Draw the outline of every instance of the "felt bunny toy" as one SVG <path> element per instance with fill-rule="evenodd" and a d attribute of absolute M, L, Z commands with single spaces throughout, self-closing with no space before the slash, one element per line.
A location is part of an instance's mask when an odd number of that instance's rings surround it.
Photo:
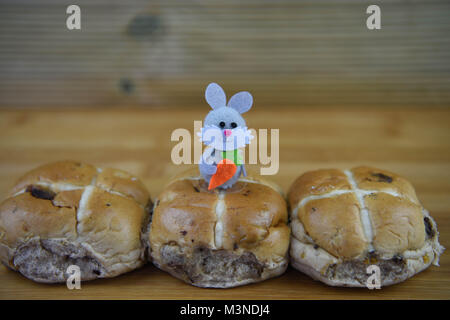
<path fill-rule="evenodd" d="M 206 100 L 212 109 L 204 119 L 204 126 L 199 134 L 201 141 L 207 145 L 207 146 L 199 162 L 199 169 L 202 176 L 208 184 L 208 190 L 216 188 L 226 189 L 231 187 L 239 178 L 241 174 L 246 175 L 242 153 L 239 149 L 245 147 L 253 137 L 250 133 L 246 126 L 246 122 L 241 115 L 249 110 L 254 102 L 251 94 L 247 92 L 240 92 L 231 97 L 227 105 L 225 92 L 217 83 L 212 83 L 207 86 L 205 93 Z"/>

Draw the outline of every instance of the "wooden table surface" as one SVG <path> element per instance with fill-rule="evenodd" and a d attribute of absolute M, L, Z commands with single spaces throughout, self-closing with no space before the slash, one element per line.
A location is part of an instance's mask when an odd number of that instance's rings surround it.
<path fill-rule="evenodd" d="M 285 191 L 298 175 L 308 170 L 327 167 L 345 168 L 365 164 L 390 170 L 409 178 L 415 186 L 419 198 L 438 223 L 441 244 L 450 248 L 450 109 L 343 108 L 329 109 L 254 109 L 245 116 L 250 128 L 280 128 L 280 166 L 278 174 L 272 177 Z M 4 195 L 18 177 L 26 171 L 40 164 L 61 159 L 75 159 L 101 166 L 110 166 L 127 170 L 141 177 L 153 196 L 160 192 L 167 178 L 186 168 L 171 163 L 170 152 L 175 143 L 170 140 L 171 132 L 178 127 L 193 130 L 193 120 L 201 120 L 207 111 L 206 106 L 193 111 L 174 108 L 167 110 L 141 110 L 131 109 L 62 111 L 43 109 L 33 111 L 4 109 L 0 111 L 0 195 Z M 349 299 L 418 299 L 450 299 L 450 257 L 447 251 L 441 256 L 441 267 L 432 267 L 401 284 L 376 290 L 327 287 L 290 268 L 284 275 L 264 282 L 231 289 L 201 289 L 187 285 L 150 265 L 113 279 L 104 279 L 82 283 L 82 290 L 68 290 L 65 285 L 48 285 L 35 283 L 16 273 L 0 266 L 0 299 L 102 299 Z"/>

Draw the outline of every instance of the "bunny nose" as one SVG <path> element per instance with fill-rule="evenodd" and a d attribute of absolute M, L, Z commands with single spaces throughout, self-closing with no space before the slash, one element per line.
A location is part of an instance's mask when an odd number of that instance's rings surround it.
<path fill-rule="evenodd" d="M 228 129 L 224 130 L 224 133 L 226 137 L 230 136 L 232 134 L 232 130 Z"/>

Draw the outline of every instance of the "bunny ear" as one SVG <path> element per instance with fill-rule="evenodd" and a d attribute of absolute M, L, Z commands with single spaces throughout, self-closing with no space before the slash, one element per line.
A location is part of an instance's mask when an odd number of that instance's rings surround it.
<path fill-rule="evenodd" d="M 207 87 L 205 92 L 205 96 L 206 100 L 213 110 L 214 109 L 220 108 L 226 106 L 226 97 L 225 93 L 221 87 L 218 84 L 214 83 L 210 83 Z"/>
<path fill-rule="evenodd" d="M 234 109 L 240 113 L 241 114 L 247 112 L 251 107 L 253 103 L 253 99 L 251 94 L 248 92 L 244 92 L 244 91 L 236 94 L 231 97 L 228 103 L 228 107 L 230 107 Z"/>

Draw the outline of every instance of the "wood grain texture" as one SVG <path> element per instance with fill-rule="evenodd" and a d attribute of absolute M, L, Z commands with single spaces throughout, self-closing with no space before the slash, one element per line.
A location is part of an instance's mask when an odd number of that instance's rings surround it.
<path fill-rule="evenodd" d="M 438 223 L 441 244 L 450 248 L 450 111 L 430 108 L 423 110 L 419 108 L 396 110 L 392 108 L 364 109 L 344 107 L 324 109 L 286 108 L 253 109 L 246 116 L 250 128 L 280 128 L 280 171 L 272 179 L 286 191 L 297 176 L 308 170 L 320 168 L 345 168 L 365 164 L 390 170 L 405 176 L 414 184 L 419 198 Z M 154 198 L 159 193 L 170 176 L 185 169 L 185 166 L 176 166 L 171 163 L 170 152 L 175 143 L 170 141 L 171 131 L 177 128 L 186 128 L 192 132 L 194 118 L 201 121 L 207 110 L 189 111 L 174 107 L 169 110 L 90 110 L 66 111 L 47 109 L 32 111 L 0 110 L 0 193 L 2 197 L 20 175 L 40 164 L 61 159 L 76 159 L 101 166 L 112 166 L 127 170 L 141 177 Z M 364 289 L 336 288 L 325 286 L 290 268 L 283 276 L 260 283 L 232 289 L 201 289 L 187 285 L 150 265 L 113 279 L 104 279 L 83 283 L 80 291 L 70 291 L 63 285 L 51 285 L 37 284 L 1 266 L 0 271 L 0 299 L 28 298 L 33 299 L 120 299 L 364 299 L 450 299 L 450 256 L 447 250 L 441 258 L 441 267 L 432 267 L 403 283 L 375 291 Z"/>
<path fill-rule="evenodd" d="M 382 30 L 371 31 L 366 28 L 366 7 L 373 3 L 369 0 L 272 0 L 185 1 L 181 0 L 77 1 L 82 13 L 82 28 L 79 32 L 66 30 L 66 7 L 73 2 L 57 0 L 1 0 L 0 8 L 0 107 L 78 106 L 145 106 L 152 107 L 176 105 L 190 107 L 201 105 L 203 91 L 208 82 L 218 81 L 229 91 L 248 90 L 257 97 L 258 106 L 333 106 L 337 105 L 368 106 L 448 106 L 450 102 L 450 2 L 445 0 L 418 1 L 400 0 L 377 0 L 382 10 Z"/>

